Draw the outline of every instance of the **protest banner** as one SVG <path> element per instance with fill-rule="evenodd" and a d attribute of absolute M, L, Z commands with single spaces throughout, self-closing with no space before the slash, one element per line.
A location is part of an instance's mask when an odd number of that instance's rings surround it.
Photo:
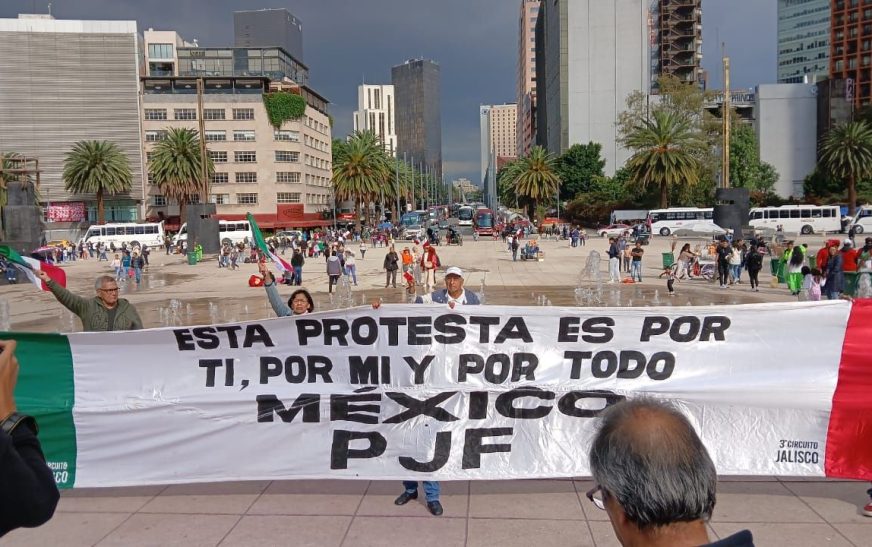
<path fill-rule="evenodd" d="M 108 333 L 40 334 L 1 334 L 19 340 L 21 376 L 16 394 L 20 409 L 38 416 L 45 453 L 61 486 L 118 486 L 216 481 L 313 478 L 470 480 L 584 476 L 589 474 L 587 454 L 600 411 L 626 398 L 645 396 L 669 400 L 687 415 L 707 446 L 720 474 L 872 478 L 872 359 L 867 347 L 872 337 L 872 305 L 839 301 L 714 307 L 588 308 L 482 306 L 453 309 L 439 305 L 388 305 L 233 324 Z"/>

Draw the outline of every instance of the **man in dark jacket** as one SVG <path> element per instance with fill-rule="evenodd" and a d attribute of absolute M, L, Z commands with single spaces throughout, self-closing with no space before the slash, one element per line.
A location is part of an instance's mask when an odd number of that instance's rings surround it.
<path fill-rule="evenodd" d="M 143 328 L 142 322 L 135 308 L 125 299 L 119 299 L 118 295 L 119 289 L 115 278 L 111 276 L 99 276 L 95 282 L 96 296 L 90 299 L 75 295 L 63 287 L 54 282 L 43 270 L 36 272 L 59 302 L 79 317 L 82 322 L 84 331 L 103 331 L 136 330 Z"/>
<path fill-rule="evenodd" d="M 46 522 L 52 517 L 59 499 L 59 494 L 52 472 L 47 465 L 37 435 L 37 427 L 34 418 L 17 412 L 13 394 L 17 380 L 19 367 L 15 354 L 16 342 L 11 340 L 0 341 L 0 417 L 2 421 L 0 435 L 0 537 L 17 527 L 36 527 Z"/>

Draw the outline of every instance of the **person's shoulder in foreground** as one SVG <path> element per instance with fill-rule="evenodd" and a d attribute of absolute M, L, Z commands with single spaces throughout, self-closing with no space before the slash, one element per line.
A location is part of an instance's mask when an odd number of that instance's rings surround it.
<path fill-rule="evenodd" d="M 608 408 L 602 413 L 598 430 L 589 451 L 590 467 L 596 485 L 586 496 L 599 508 L 605 510 L 618 540 L 624 547 L 647 546 L 667 546 L 672 547 L 710 545 L 725 547 L 754 547 L 750 531 L 743 531 L 714 543 L 709 542 L 706 525 L 715 508 L 717 479 L 716 469 L 705 447 L 686 417 L 670 405 L 653 399 L 639 398 L 624 401 Z"/>

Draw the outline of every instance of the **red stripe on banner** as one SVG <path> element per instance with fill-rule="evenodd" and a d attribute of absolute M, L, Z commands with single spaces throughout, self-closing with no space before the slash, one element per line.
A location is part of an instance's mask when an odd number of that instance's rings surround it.
<path fill-rule="evenodd" d="M 828 477 L 835 477 L 872 480 L 872 300 L 855 300 L 852 305 L 844 341 L 837 385 L 834 395 L 828 430 L 825 463 L 825 472 Z"/>

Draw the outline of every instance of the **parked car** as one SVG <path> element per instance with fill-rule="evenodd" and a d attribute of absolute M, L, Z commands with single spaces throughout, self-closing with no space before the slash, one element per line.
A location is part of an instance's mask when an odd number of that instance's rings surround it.
<path fill-rule="evenodd" d="M 627 233 L 632 232 L 632 227 L 626 224 L 611 224 L 609 225 L 598 229 L 597 232 L 601 237 L 618 237 Z"/>
<path fill-rule="evenodd" d="M 302 232 L 298 230 L 288 230 L 286 231 L 280 231 L 275 234 L 275 238 L 287 238 L 291 239 L 296 238 L 301 240 L 303 236 Z"/>
<path fill-rule="evenodd" d="M 424 230 L 422 226 L 417 224 L 406 226 L 403 232 L 402 237 L 406 240 L 410 240 L 421 239 L 424 233 Z"/>

